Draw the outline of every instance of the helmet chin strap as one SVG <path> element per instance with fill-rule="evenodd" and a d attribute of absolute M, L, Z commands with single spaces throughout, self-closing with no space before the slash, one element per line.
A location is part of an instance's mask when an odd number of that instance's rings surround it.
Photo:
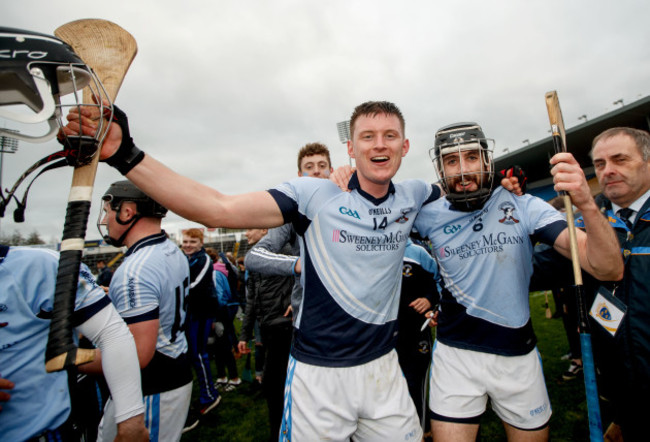
<path fill-rule="evenodd" d="M 476 191 L 463 193 L 448 193 L 446 196 L 447 200 L 452 204 L 454 208 L 460 211 L 469 212 L 475 211 L 481 209 L 491 194 L 491 188 L 482 188 Z"/>
<path fill-rule="evenodd" d="M 119 218 L 119 212 L 116 212 L 115 217 L 117 223 L 121 225 L 130 225 L 121 236 L 117 239 L 112 238 L 109 234 L 104 236 L 104 240 L 109 244 L 115 247 L 120 247 L 124 245 L 123 242 L 130 231 L 134 226 L 142 217 L 138 212 L 130 220 L 126 221 L 121 221 Z"/>

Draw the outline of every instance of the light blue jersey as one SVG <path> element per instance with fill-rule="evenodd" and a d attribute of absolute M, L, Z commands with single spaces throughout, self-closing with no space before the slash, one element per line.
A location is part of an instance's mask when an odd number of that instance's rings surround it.
<path fill-rule="evenodd" d="M 539 198 L 528 195 L 518 197 L 499 186 L 481 210 L 465 212 L 452 209 L 447 199 L 441 199 L 423 207 L 415 223 L 416 230 L 431 240 L 444 284 L 437 336 L 440 341 L 451 346 L 506 355 L 527 354 L 534 347 L 536 342 L 530 321 L 528 289 L 532 268 L 533 244 L 539 241 L 552 245 L 559 234 L 567 225 L 561 213 Z"/>
<path fill-rule="evenodd" d="M 123 262 L 114 274 L 109 290 L 109 295 L 118 312 L 128 324 L 159 318 L 160 323 L 156 351 L 174 359 L 187 351 L 187 344 L 183 330 L 185 319 L 185 310 L 184 306 L 189 286 L 189 265 L 187 259 L 178 246 L 166 238 L 165 234 L 161 233 L 141 239 L 129 249 Z"/>
<path fill-rule="evenodd" d="M 412 180 L 391 186 L 385 198 L 377 199 L 361 190 L 355 174 L 349 184 L 351 192 L 343 192 L 332 182 L 320 179 L 297 178 L 270 191 L 281 209 L 287 222 L 292 221 L 301 240 L 303 300 L 295 323 L 296 331 L 292 353 L 293 357 L 302 362 L 324 366 L 355 366 L 375 359 L 389 352 L 395 345 L 403 258 L 407 240 L 415 217 L 425 200 L 439 198 L 439 190 L 422 181 Z"/>
<path fill-rule="evenodd" d="M 68 386 L 67 372 L 45 373 L 45 352 L 52 313 L 59 254 L 51 250 L 22 247 L 0 247 L 0 252 L 8 252 L 0 264 L 0 376 L 15 383 L 15 388 L 10 391 L 12 398 L 2 406 L 0 413 L 0 440 L 21 441 L 40 434 L 46 430 L 53 430 L 62 425 L 69 416 L 71 407 Z M 88 268 L 82 263 L 75 302 L 74 327 L 83 323 L 111 302 L 95 282 Z"/>

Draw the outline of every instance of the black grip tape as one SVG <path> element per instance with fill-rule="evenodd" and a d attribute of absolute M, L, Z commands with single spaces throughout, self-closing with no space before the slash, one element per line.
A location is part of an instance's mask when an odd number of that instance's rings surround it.
<path fill-rule="evenodd" d="M 60 253 L 59 263 L 54 298 L 54 303 L 51 323 L 46 351 L 46 360 L 50 360 L 59 355 L 68 352 L 68 359 L 65 365 L 67 367 L 71 357 L 73 362 L 75 357 L 69 353 L 76 353 L 76 347 L 74 343 L 72 331 L 72 315 L 74 311 L 74 307 L 79 274 L 79 270 L 82 254 L 81 250 L 67 250 Z"/>
<path fill-rule="evenodd" d="M 46 351 L 46 362 L 62 354 L 67 353 L 64 369 L 74 364 L 77 349 L 73 339 L 72 324 L 81 260 L 83 250 L 65 250 L 60 252 L 54 298 L 53 310 Z M 62 240 L 84 238 L 90 209 L 90 201 L 73 201 L 68 203 Z"/>
<path fill-rule="evenodd" d="M 67 207 L 62 240 L 73 239 L 78 238 L 83 239 L 85 236 L 90 210 L 91 201 L 70 201 Z"/>

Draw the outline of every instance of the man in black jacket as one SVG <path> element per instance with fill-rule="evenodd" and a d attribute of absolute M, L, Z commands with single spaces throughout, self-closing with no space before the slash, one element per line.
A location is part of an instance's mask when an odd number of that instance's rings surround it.
<path fill-rule="evenodd" d="M 250 353 L 247 343 L 251 337 L 255 320 L 259 321 L 260 331 L 265 354 L 262 385 L 269 411 L 269 417 L 272 439 L 276 438 L 279 434 L 282 419 L 286 373 L 292 341 L 292 321 L 290 312 L 291 296 L 295 279 L 291 276 L 265 275 L 249 271 L 246 283 L 246 309 L 244 317 L 238 346 L 241 353 Z M 260 229 L 248 229 L 246 235 L 250 244 L 258 242 L 267 231 Z M 282 253 L 291 254 L 290 245 L 286 250 L 282 249 Z"/>
<path fill-rule="evenodd" d="M 609 334 L 595 341 L 596 352 L 600 344 L 605 346 L 609 352 L 605 358 L 614 363 L 610 364 L 606 382 L 612 386 L 613 409 L 616 413 L 615 422 L 620 426 L 624 441 L 647 440 L 647 417 L 650 413 L 650 403 L 647 399 L 650 394 L 650 287 L 650 136 L 649 132 L 628 128 L 612 128 L 598 135 L 593 141 L 591 154 L 599 184 L 605 198 L 600 199 L 601 210 L 607 216 L 619 239 L 625 264 L 624 276 L 622 281 L 606 285 L 617 299 L 625 304 L 626 313 L 613 337 Z M 594 304 L 600 302 L 598 297 Z"/>
<path fill-rule="evenodd" d="M 636 129 L 619 127 L 606 130 L 593 140 L 591 154 L 602 193 L 595 200 L 615 231 L 621 246 L 624 262 L 623 280 L 604 284 L 585 275 L 585 292 L 590 294 L 591 330 L 595 361 L 599 372 L 599 394 L 610 399 L 615 422 L 606 433 L 614 440 L 622 434 L 624 441 L 647 440 L 646 418 L 650 413 L 650 403 L 646 400 L 650 393 L 650 294 L 648 290 L 650 280 L 650 133 Z M 531 290 L 552 288 L 550 284 L 561 285 L 572 284 L 571 264 L 558 255 L 546 251 L 534 255 L 535 270 L 531 283 Z M 626 313 L 619 324 L 616 320 L 616 309 Z M 578 227 L 584 227 L 580 218 L 575 222 Z"/>

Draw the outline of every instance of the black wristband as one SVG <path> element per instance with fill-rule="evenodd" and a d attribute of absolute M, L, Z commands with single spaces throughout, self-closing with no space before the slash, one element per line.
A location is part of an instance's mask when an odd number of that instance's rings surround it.
<path fill-rule="evenodd" d="M 115 168 L 123 175 L 125 175 L 143 159 L 145 155 L 145 153 L 135 146 L 131 141 L 129 148 L 123 150 L 124 141 L 116 153 L 105 161 L 106 163 Z"/>
<path fill-rule="evenodd" d="M 130 134 L 128 119 L 125 113 L 113 104 L 113 121 L 117 123 L 122 130 L 122 142 L 117 151 L 112 156 L 105 160 L 106 163 L 115 168 L 124 176 L 145 157 L 145 153 L 136 147 Z"/>

